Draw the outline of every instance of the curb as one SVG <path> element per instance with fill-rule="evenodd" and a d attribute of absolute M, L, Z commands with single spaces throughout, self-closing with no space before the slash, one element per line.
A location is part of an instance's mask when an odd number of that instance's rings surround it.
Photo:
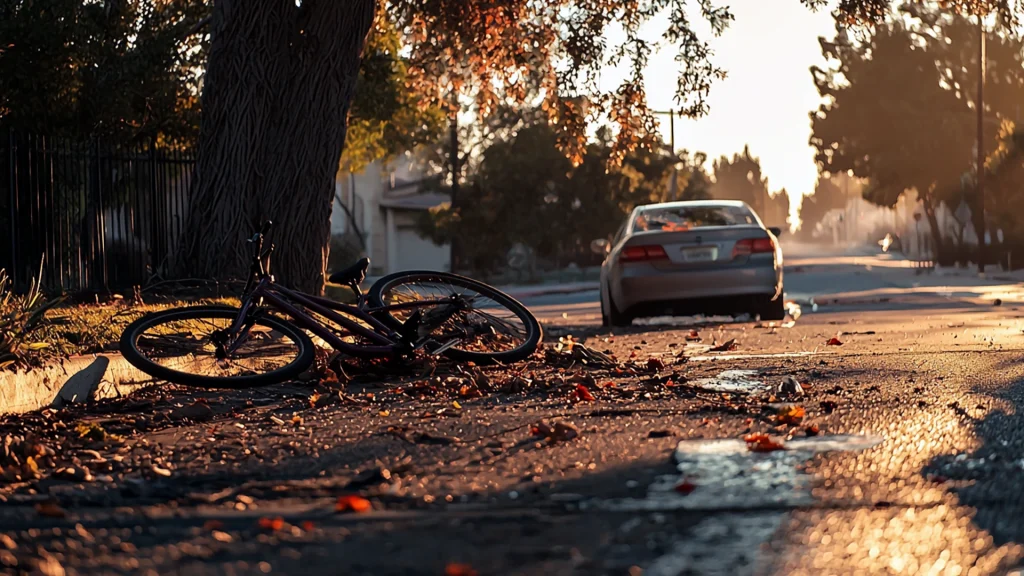
<path fill-rule="evenodd" d="M 53 365 L 24 372 L 0 372 L 0 414 L 18 414 L 48 407 L 59 408 L 69 403 L 121 397 L 154 382 L 153 378 L 130 365 L 119 353 L 71 357 Z"/>
<path fill-rule="evenodd" d="M 526 289 L 507 291 L 498 286 L 498 290 L 517 300 L 534 297 L 552 295 L 571 294 L 596 290 L 600 288 L 599 282 L 593 282 L 592 284 L 571 286 L 567 287 L 560 287 L 556 285 L 549 288 Z"/>

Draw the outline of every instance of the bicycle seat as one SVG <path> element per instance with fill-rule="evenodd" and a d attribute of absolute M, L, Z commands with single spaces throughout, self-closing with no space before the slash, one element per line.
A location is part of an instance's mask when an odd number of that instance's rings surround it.
<path fill-rule="evenodd" d="M 328 278 L 328 282 L 334 284 L 346 285 L 359 284 L 365 280 L 367 270 L 370 264 L 370 259 L 363 257 L 354 264 L 340 271 L 334 273 Z"/>

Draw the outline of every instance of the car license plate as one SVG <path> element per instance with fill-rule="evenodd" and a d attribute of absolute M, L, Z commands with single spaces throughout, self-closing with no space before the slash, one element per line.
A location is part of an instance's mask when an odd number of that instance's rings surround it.
<path fill-rule="evenodd" d="M 705 262 L 717 260 L 717 247 L 702 247 L 700 248 L 691 248 L 683 249 L 682 253 L 683 261 L 688 263 Z"/>

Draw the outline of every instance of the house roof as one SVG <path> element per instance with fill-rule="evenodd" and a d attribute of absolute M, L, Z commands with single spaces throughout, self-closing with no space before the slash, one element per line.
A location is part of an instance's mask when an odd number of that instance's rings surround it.
<path fill-rule="evenodd" d="M 422 192 L 415 189 L 412 193 L 396 194 L 392 192 L 385 192 L 379 203 L 380 207 L 402 210 L 409 210 L 424 211 L 441 205 L 450 202 L 450 195 L 438 192 Z"/>

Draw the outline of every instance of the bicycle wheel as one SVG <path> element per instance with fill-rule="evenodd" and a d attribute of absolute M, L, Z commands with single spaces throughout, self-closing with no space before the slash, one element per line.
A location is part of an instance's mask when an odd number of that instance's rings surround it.
<path fill-rule="evenodd" d="M 530 356 L 536 349 L 542 337 L 542 329 L 535 317 L 520 303 L 496 289 L 478 281 L 448 273 L 424 271 L 398 272 L 382 278 L 371 287 L 368 296 L 369 305 L 374 308 L 425 300 L 439 300 L 460 294 L 469 307 L 460 310 L 431 331 L 431 337 L 442 344 L 453 339 L 460 339 L 459 343 L 447 349 L 444 354 L 452 359 L 480 363 L 520 361 Z M 386 324 L 397 330 L 418 309 L 429 315 L 429 306 L 378 312 L 377 317 Z"/>
<path fill-rule="evenodd" d="M 278 383 L 297 376 L 310 366 L 314 358 L 314 348 L 309 336 L 290 323 L 269 315 L 259 317 L 248 332 L 243 329 L 244 339 L 228 357 L 219 357 L 235 343 L 222 336 L 239 315 L 239 309 L 217 306 L 199 306 L 167 310 L 147 315 L 130 324 L 120 338 L 121 353 L 129 363 L 151 376 L 184 385 L 208 388 L 245 388 Z"/>

